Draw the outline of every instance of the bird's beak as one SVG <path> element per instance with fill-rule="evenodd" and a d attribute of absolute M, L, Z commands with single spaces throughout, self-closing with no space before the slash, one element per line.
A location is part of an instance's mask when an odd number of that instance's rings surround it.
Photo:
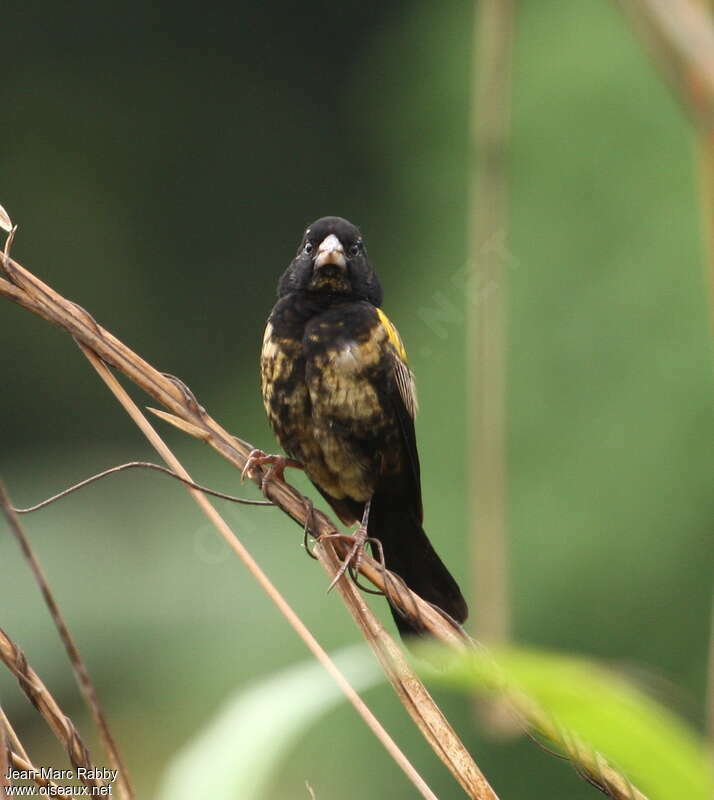
<path fill-rule="evenodd" d="M 344 269 L 346 266 L 346 260 L 343 246 L 337 236 L 330 234 L 323 240 L 319 246 L 315 262 L 315 268 L 319 268 L 331 264 Z"/>

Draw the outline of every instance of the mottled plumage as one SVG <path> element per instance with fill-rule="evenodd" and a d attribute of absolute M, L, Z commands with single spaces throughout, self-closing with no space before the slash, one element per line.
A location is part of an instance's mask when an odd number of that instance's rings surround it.
<path fill-rule="evenodd" d="M 306 231 L 297 254 L 279 282 L 278 299 L 267 324 L 261 356 L 261 383 L 266 413 L 280 443 L 290 457 L 302 463 L 308 476 L 346 525 L 361 520 L 368 500 L 368 535 L 381 541 L 387 567 L 401 576 L 413 590 L 462 622 L 468 611 L 457 585 L 437 556 L 422 529 L 422 509 L 419 465 L 414 426 L 417 405 L 413 378 L 399 333 L 381 309 L 382 292 L 357 228 L 337 216 L 317 220 Z M 410 624 L 395 614 L 401 632 L 416 632 Z"/>

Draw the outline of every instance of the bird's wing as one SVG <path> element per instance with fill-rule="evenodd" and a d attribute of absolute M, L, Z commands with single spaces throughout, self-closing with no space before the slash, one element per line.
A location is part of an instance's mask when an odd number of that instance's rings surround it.
<path fill-rule="evenodd" d="M 393 366 L 395 382 L 404 405 L 411 418 L 415 418 L 418 408 L 418 404 L 414 376 L 408 365 L 406 350 L 397 329 L 382 310 L 377 307 L 377 312 L 380 322 L 387 334 L 387 338 L 394 351 Z"/>
<path fill-rule="evenodd" d="M 414 493 L 420 523 L 423 517 L 420 481 L 420 467 L 416 441 L 414 422 L 418 406 L 414 376 L 408 364 L 406 350 L 397 329 L 382 310 L 378 308 L 377 312 L 380 322 L 386 333 L 388 341 L 392 348 L 392 363 L 394 383 L 397 390 L 393 395 L 392 400 L 406 452 L 408 456 L 414 482 Z"/>

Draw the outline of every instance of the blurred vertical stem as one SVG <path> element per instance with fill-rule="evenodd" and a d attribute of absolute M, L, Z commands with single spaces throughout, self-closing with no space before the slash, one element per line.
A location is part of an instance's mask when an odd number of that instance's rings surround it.
<path fill-rule="evenodd" d="M 644 41 L 658 65 L 674 89 L 684 109 L 693 121 L 697 141 L 698 167 L 707 273 L 710 320 L 714 332 L 714 31 L 714 0 L 617 0 L 636 31 Z"/>
<path fill-rule="evenodd" d="M 709 290 L 709 305 L 711 329 L 714 334 L 714 120 L 711 115 L 705 114 L 696 119 L 697 125 L 697 147 L 698 167 L 705 255 L 707 266 Z M 714 0 L 697 0 L 709 17 L 709 29 L 714 32 Z M 700 92 L 698 73 L 692 71 L 690 78 L 693 92 Z M 714 53 L 710 53 L 710 58 L 714 59 Z M 710 664 L 710 670 L 714 669 L 714 665 Z"/>
<path fill-rule="evenodd" d="M 472 148 L 471 187 L 469 221 L 469 282 L 467 294 L 467 378 L 469 430 L 468 447 L 469 471 L 469 510 L 473 589 L 472 608 L 475 636 L 489 643 L 505 643 L 510 635 L 510 614 L 506 517 L 506 415 L 505 392 L 506 356 L 506 289 L 508 210 L 508 188 L 506 158 L 510 130 L 511 66 L 514 32 L 515 0 L 481 0 L 476 5 L 474 43 L 471 134 Z"/>
<path fill-rule="evenodd" d="M 714 334 L 714 120 L 703 117 L 697 120 L 697 138 L 696 142 L 704 244 L 704 252 L 707 265 L 709 288 L 709 308 L 711 329 Z M 707 678 L 706 713 L 707 730 L 710 740 L 710 750 L 714 759 L 714 603 L 712 603 L 708 653 Z M 698 0 L 710 17 L 710 27 L 713 22 L 714 0 Z"/>
<path fill-rule="evenodd" d="M 714 120 L 709 119 L 709 124 L 703 119 L 698 123 L 697 143 L 698 166 L 705 254 L 708 267 L 709 291 L 709 306 L 711 330 L 714 334 Z M 714 600 L 711 609 L 708 655 L 707 676 L 706 715 L 707 731 L 710 741 L 710 752 L 714 761 Z M 714 25 L 714 0 L 699 0 L 710 17 L 710 25 Z"/>
<path fill-rule="evenodd" d="M 695 132 L 700 199 L 708 289 L 709 312 L 711 327 L 714 333 L 714 0 L 617 0 L 644 41 L 675 91 L 693 123 Z M 714 607 L 708 652 L 707 716 L 708 728 L 714 747 Z"/>

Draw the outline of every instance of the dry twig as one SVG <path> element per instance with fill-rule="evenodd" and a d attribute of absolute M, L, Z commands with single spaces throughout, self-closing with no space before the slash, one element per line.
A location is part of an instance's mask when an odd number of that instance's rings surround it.
<path fill-rule="evenodd" d="M 161 416 L 168 421 L 180 420 L 178 427 L 187 432 L 199 431 L 201 437 L 241 471 L 253 447 L 231 435 L 209 416 L 190 391 L 180 380 L 159 372 L 99 325 L 89 314 L 76 304 L 64 298 L 8 256 L 3 261 L 5 271 L 13 282 L 0 279 L 0 293 L 22 306 L 69 332 L 78 342 L 97 354 L 101 359 L 117 368 L 171 412 Z M 440 612 L 420 598 L 387 572 L 372 557 L 364 556 L 360 568 L 361 574 L 390 598 L 391 602 L 406 615 L 412 617 L 425 629 L 452 647 L 467 648 L 469 640 L 457 625 L 447 620 Z M 275 480 L 266 485 L 266 496 L 303 528 L 309 523 L 310 531 L 317 539 L 339 532 L 324 513 L 311 509 L 309 501 L 283 481 Z M 492 799 L 494 793 L 484 795 L 482 789 L 485 779 L 464 746 L 452 730 L 451 743 L 458 750 L 445 762 L 470 797 Z M 420 708 L 427 704 L 435 705 L 419 680 L 411 671 L 408 683 L 394 669 L 387 676 L 399 692 L 409 691 L 414 706 Z M 420 728 L 437 754 L 444 760 L 444 743 L 436 738 L 429 724 Z M 453 773 L 456 764 L 469 764 L 468 774 L 481 776 L 475 785 L 468 775 Z M 321 548 L 317 554 L 334 577 L 336 570 L 327 563 L 326 548 Z M 331 545 L 343 559 L 346 554 L 347 546 L 334 540 Z M 258 468 L 249 476 L 259 485 L 262 480 L 262 472 Z M 427 717 L 439 717 L 438 708 L 422 712 Z"/>
<path fill-rule="evenodd" d="M 333 678 L 357 711 L 424 798 L 438 800 L 422 778 L 327 654 L 220 515 L 201 491 L 187 484 L 187 489 L 197 504 L 239 558 L 316 658 Z M 96 354 L 80 343 L 82 351 L 108 387 L 152 445 L 174 472 L 182 477 L 187 483 L 191 482 L 190 475 L 149 423 L 116 378 Z"/>
<path fill-rule="evenodd" d="M 43 777 L 40 770 L 31 762 L 14 752 L 10 752 L 10 757 L 13 768 L 27 772 L 33 775 L 32 779 L 38 786 L 53 789 L 53 796 L 61 796 L 60 790 L 57 783 L 47 778 Z"/>
<path fill-rule="evenodd" d="M 9 741 L 7 737 L 7 731 L 5 726 L 0 725 L 0 798 L 7 798 L 7 790 L 10 786 L 9 770 L 11 765 L 11 754 Z"/>
<path fill-rule="evenodd" d="M 7 740 L 8 749 L 10 762 L 14 768 L 25 771 L 33 775 L 33 780 L 38 786 L 53 787 L 58 786 L 52 780 L 42 777 L 40 770 L 32 763 L 25 749 L 15 731 L 1 707 L 0 708 L 0 726 L 3 730 Z"/>
<path fill-rule="evenodd" d="M 0 628 L 0 658 L 18 680 L 20 687 L 45 720 L 52 731 L 65 748 L 71 764 L 75 769 L 80 768 L 92 774 L 96 769 L 91 760 L 89 751 L 69 717 L 65 715 L 35 671 L 29 665 L 21 649 Z M 79 778 L 87 787 L 104 787 L 104 782 L 97 778 L 89 778 L 84 772 Z"/>
<path fill-rule="evenodd" d="M 10 508 L 17 514 L 28 514 L 40 510 L 61 499 L 101 479 L 126 470 L 138 468 L 154 470 L 173 478 L 184 484 L 200 491 L 205 494 L 239 504 L 268 507 L 275 507 L 270 501 L 264 501 L 242 498 L 214 490 L 191 481 L 187 481 L 167 468 L 150 462 L 138 461 L 132 461 L 104 470 L 89 477 L 67 488 L 44 500 L 26 508 Z"/>
<path fill-rule="evenodd" d="M 675 89 L 685 111 L 693 121 L 695 128 L 704 252 L 707 265 L 710 326 L 714 332 L 714 0 L 618 0 L 628 14 L 635 28 L 639 32 L 665 76 Z M 710 735 L 714 747 L 714 606 L 712 612 L 712 627 L 709 644 L 707 721 Z"/>
<path fill-rule="evenodd" d="M 675 91 L 684 109 L 696 126 L 704 247 L 708 265 L 710 320 L 714 330 L 714 22 L 711 0 L 618 0 L 637 32 L 641 35 L 657 63 Z"/>
<path fill-rule="evenodd" d="M 159 372 L 104 329 L 83 309 L 60 295 L 15 261 L 5 255 L 2 262 L 10 281 L 0 278 L 0 294 L 67 331 L 88 351 L 122 372 L 169 411 L 161 416 L 187 432 L 193 432 L 242 471 L 252 446 L 231 435 L 209 416 L 190 391 L 180 380 Z M 403 691 L 422 716 L 432 720 L 422 728 L 430 744 L 462 784 L 468 784 L 467 795 L 476 799 L 492 800 L 496 796 L 457 737 L 443 744 L 438 740 L 438 711 L 421 683 L 408 668 L 403 675 L 398 667 L 390 662 L 388 676 L 399 693 Z M 359 572 L 390 598 L 393 605 L 444 644 L 459 650 L 473 646 L 461 629 L 411 591 L 369 556 L 364 556 Z M 303 528 L 308 525 L 315 538 L 339 532 L 327 516 L 313 509 L 309 500 L 283 481 L 275 480 L 267 484 L 265 495 Z M 578 749 L 579 769 L 597 784 L 606 786 L 614 800 L 645 800 L 641 794 L 633 794 L 629 782 L 588 748 Z M 336 571 L 335 555 L 344 558 L 347 548 L 335 539 L 316 549 L 321 562 L 332 577 Z M 347 606 L 362 627 L 367 621 L 376 633 L 380 625 L 366 605 L 362 608 L 363 620 L 357 615 L 355 602 Z M 441 747 L 454 745 L 455 740 L 459 751 L 445 755 Z M 226 525 L 209 503 L 217 527 Z M 228 530 L 233 549 L 237 551 L 243 547 Z M 260 485 L 263 475 L 259 468 L 250 475 Z M 479 775 L 481 780 L 475 782 L 468 776 Z M 294 613 L 288 607 L 282 610 L 285 615 Z M 337 585 L 349 584 L 344 577 Z M 376 651 L 383 664 L 385 655 Z M 295 625 L 302 626 L 300 620 L 296 618 Z M 386 631 L 379 638 L 387 637 Z"/>
<path fill-rule="evenodd" d="M 515 10 L 513 0 L 481 0 L 476 12 L 472 112 L 472 179 L 469 240 L 471 272 L 467 294 L 467 377 L 468 405 L 471 409 L 468 444 L 470 513 L 475 636 L 489 644 L 505 643 L 510 635 L 510 613 L 506 517 L 505 404 L 506 351 L 505 338 L 506 270 L 505 247 L 508 218 L 508 183 L 506 173 L 506 156 L 510 127 L 511 64 Z"/>
<path fill-rule="evenodd" d="M 108 761 L 117 774 L 116 784 L 119 795 L 123 800 L 132 800 L 134 796 L 129 777 L 118 747 L 109 727 L 106 716 L 102 707 L 86 666 L 81 656 L 30 543 L 22 528 L 1 480 L 0 482 L 0 507 L 31 569 L 68 656 L 81 693 L 88 707 L 99 732 Z"/>

